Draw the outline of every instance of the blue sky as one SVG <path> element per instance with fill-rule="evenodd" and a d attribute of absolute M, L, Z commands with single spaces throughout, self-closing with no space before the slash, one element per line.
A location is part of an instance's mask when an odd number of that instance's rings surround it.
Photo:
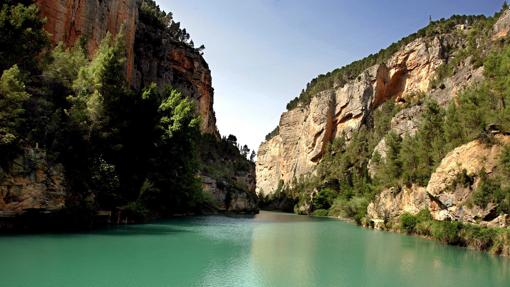
<path fill-rule="evenodd" d="M 297 96 L 312 78 L 375 52 L 426 25 L 431 15 L 433 19 L 446 18 L 454 14 L 482 14 L 491 15 L 502 7 L 503 0 L 363 0 L 164 0 L 156 0 L 163 10 L 173 12 L 175 18 L 190 34 L 196 46 L 205 45 L 205 58 L 211 68 L 215 95 L 214 104 L 219 130 L 222 135 L 235 134 L 241 144 L 248 144 L 250 148 L 257 149 L 267 133 L 276 126 L 287 102 Z"/>

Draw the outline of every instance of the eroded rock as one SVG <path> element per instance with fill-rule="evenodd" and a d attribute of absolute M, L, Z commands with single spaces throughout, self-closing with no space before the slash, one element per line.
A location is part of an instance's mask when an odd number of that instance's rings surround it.
<path fill-rule="evenodd" d="M 29 210 L 33 211 L 50 212 L 57 211 L 65 207 L 66 194 L 65 185 L 65 180 L 62 165 L 49 162 L 44 151 L 39 149 L 26 149 L 23 155 L 21 155 L 13 161 L 9 168 L 0 178 L 0 216 L 10 216 L 19 215 Z"/>
<path fill-rule="evenodd" d="M 476 140 L 456 148 L 445 156 L 431 177 L 427 187 L 427 191 L 432 198 L 430 208 L 433 218 L 439 220 L 457 220 L 465 222 L 477 223 L 482 220 L 492 220 L 491 214 L 494 214 L 495 204 L 490 203 L 485 207 L 476 206 L 468 201 L 479 183 L 479 174 L 483 169 L 490 177 L 499 163 L 499 157 L 502 150 L 502 146 L 510 143 L 510 136 L 496 135 L 495 138 L 500 143 L 492 145 L 488 145 L 478 140 Z M 472 178 L 473 184 L 458 184 L 459 178 L 463 173 L 468 177 Z"/>

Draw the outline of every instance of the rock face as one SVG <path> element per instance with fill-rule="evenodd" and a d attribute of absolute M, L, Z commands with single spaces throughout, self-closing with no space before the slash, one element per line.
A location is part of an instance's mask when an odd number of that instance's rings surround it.
<path fill-rule="evenodd" d="M 475 223 L 481 220 L 493 220 L 498 215 L 491 217 L 496 206 L 490 203 L 487 207 L 481 207 L 467 203 L 479 182 L 478 174 L 483 170 L 490 176 L 498 166 L 499 162 L 499 157 L 503 145 L 510 143 L 510 136 L 497 135 L 496 140 L 500 143 L 489 146 L 477 140 L 461 146 L 455 149 L 446 156 L 432 175 L 427 186 L 427 192 L 432 198 L 430 208 L 432 216 L 438 220 L 456 220 L 467 222 Z M 473 184 L 458 184 L 458 177 L 464 173 L 472 180 Z"/>
<path fill-rule="evenodd" d="M 108 32 L 116 36 L 123 27 L 126 39 L 127 57 L 126 73 L 127 79 L 134 88 L 138 89 L 153 82 L 157 83 L 162 88 L 168 85 L 179 89 L 187 96 L 196 100 L 199 112 L 202 118 L 202 131 L 219 136 L 213 106 L 213 92 L 211 74 L 207 64 L 199 52 L 192 48 L 174 41 L 163 31 L 145 24 L 139 19 L 138 0 L 111 0 L 107 1 L 95 0 L 37 0 L 41 15 L 47 19 L 45 28 L 49 33 L 54 44 L 62 42 L 68 46 L 73 46 L 80 37 L 87 39 L 87 47 L 90 57 L 94 54 L 101 42 Z"/>
<path fill-rule="evenodd" d="M 510 10 L 507 10 L 503 12 L 503 13 L 495 24 L 494 27 L 493 32 L 494 30 L 493 40 L 496 40 L 501 39 L 507 36 L 510 31 Z"/>
<path fill-rule="evenodd" d="M 132 83 L 135 88 L 139 89 L 152 83 L 156 83 L 159 87 L 163 89 L 167 86 L 171 86 L 178 89 L 187 96 L 196 100 L 198 109 L 202 119 L 201 126 L 202 131 L 208 133 L 213 134 L 219 137 L 213 105 L 214 102 L 213 97 L 214 91 L 212 84 L 211 72 L 206 62 L 200 53 L 186 45 L 177 42 L 170 37 L 167 32 L 149 25 L 139 22 L 137 26 L 136 35 L 136 39 L 134 45 L 135 54 L 134 65 L 134 78 Z"/>
<path fill-rule="evenodd" d="M 367 216 L 373 223 L 380 221 L 386 222 L 398 217 L 404 213 L 416 214 L 422 210 L 428 208 L 430 200 L 425 188 L 414 185 L 410 187 L 404 187 L 400 190 L 393 188 L 385 189 L 377 196 L 375 200 L 368 205 L 367 212 Z"/>
<path fill-rule="evenodd" d="M 108 32 L 114 35 L 119 33 L 123 24 L 125 30 L 127 53 L 127 72 L 128 80 L 132 79 L 134 64 L 134 47 L 135 37 L 138 15 L 138 8 L 137 1 L 133 0 L 112 0 L 108 1 L 92 0 L 36 0 L 41 13 L 47 20 L 45 28 L 50 34 L 53 43 L 62 42 L 69 46 L 74 45 L 81 36 L 88 38 L 87 47 L 90 55 L 93 55 L 101 42 Z"/>
<path fill-rule="evenodd" d="M 377 228 L 379 222 L 396 222 L 401 214 L 405 213 L 416 214 L 423 209 L 428 209 L 435 220 L 452 220 L 495 227 L 505 227 L 510 224 L 508 215 L 496 213 L 497 203 L 490 203 L 485 207 L 478 206 L 470 201 L 480 182 L 479 174 L 483 169 L 491 177 L 498 168 L 500 154 L 504 145 L 510 144 L 510 136 L 502 135 L 495 135 L 496 144 L 489 146 L 478 140 L 473 141 L 459 147 L 448 153 L 432 175 L 426 187 L 413 186 L 403 188 L 400 192 L 394 188 L 386 189 L 376 196 L 375 200 L 368 205 L 367 212 L 367 217 Z M 469 182 L 460 182 L 464 180 Z"/>
<path fill-rule="evenodd" d="M 234 180 L 236 184 L 232 185 L 224 181 L 219 181 L 205 175 L 201 176 L 202 180 L 202 184 L 204 191 L 211 195 L 213 200 L 213 204 L 216 209 L 221 212 L 250 213 L 258 212 L 258 198 L 254 191 L 255 189 L 255 181 L 254 172 L 236 176 Z M 242 189 L 235 186 L 236 185 L 246 187 Z"/>
<path fill-rule="evenodd" d="M 44 151 L 37 149 L 27 149 L 23 154 L 14 160 L 8 170 L 4 173 L 0 173 L 0 217 L 20 215 L 29 210 L 44 211 L 53 211 L 58 210 L 64 207 L 66 196 L 63 169 L 62 165 L 49 163 Z"/>
<path fill-rule="evenodd" d="M 398 101 L 405 101 L 408 96 L 428 90 L 429 82 L 434 78 L 436 69 L 444 62 L 441 42 L 438 37 L 429 43 L 420 38 L 405 46 L 393 55 L 386 64 L 373 66 L 362 72 L 359 76 L 343 85 L 322 92 L 313 97 L 310 104 L 306 106 L 300 106 L 282 114 L 279 125 L 279 134 L 259 146 L 257 161 L 257 191 L 265 195 L 273 193 L 276 189 L 280 181 L 288 185 L 301 176 L 312 173 L 315 167 L 320 160 L 327 144 L 337 137 L 345 135 L 347 139 L 366 121 L 372 111 L 385 101 L 393 97 Z"/>

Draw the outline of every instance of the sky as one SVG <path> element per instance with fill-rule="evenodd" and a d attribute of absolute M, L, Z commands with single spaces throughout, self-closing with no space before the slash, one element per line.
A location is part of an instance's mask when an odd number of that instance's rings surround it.
<path fill-rule="evenodd" d="M 479 14 L 492 15 L 502 7 L 503 0 L 300 0 L 156 0 L 163 10 L 172 12 L 175 18 L 189 33 L 196 46 L 205 45 L 204 56 L 210 67 L 215 91 L 214 104 L 218 127 L 222 135 L 235 134 L 239 142 L 257 150 L 265 135 L 277 126 L 281 114 L 289 101 L 297 96 L 307 83 L 318 75 L 323 74 L 380 50 L 427 25 L 430 16 L 435 20 L 457 14 Z"/>

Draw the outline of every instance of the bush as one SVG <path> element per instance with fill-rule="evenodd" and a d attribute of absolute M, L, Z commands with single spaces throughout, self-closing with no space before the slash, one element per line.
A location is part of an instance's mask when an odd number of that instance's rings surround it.
<path fill-rule="evenodd" d="M 431 227 L 431 234 L 433 238 L 442 242 L 449 244 L 456 244 L 460 242 L 459 232 L 463 226 L 462 223 L 455 221 L 434 221 Z"/>
<path fill-rule="evenodd" d="M 350 218 L 354 219 L 359 225 L 366 216 L 367 208 L 370 201 L 368 198 L 361 196 L 356 196 L 349 199 L 341 198 L 337 198 L 334 203 L 330 210 L 329 214 L 334 216 L 338 216 L 344 218 Z"/>
<path fill-rule="evenodd" d="M 478 188 L 472 193 L 471 198 L 474 204 L 484 208 L 491 202 L 496 202 L 495 198 L 501 199 L 503 193 L 500 185 L 496 180 L 489 178 L 485 171 L 482 171 L 479 176 L 480 178 L 480 182 Z"/>
<path fill-rule="evenodd" d="M 319 191 L 314 197 L 312 201 L 313 207 L 315 209 L 329 209 L 332 205 L 337 195 L 335 191 L 330 188 L 324 188 Z"/>
<path fill-rule="evenodd" d="M 314 211 L 313 211 L 312 215 L 315 216 L 321 217 L 325 217 L 328 216 L 328 210 L 324 209 L 318 209 Z"/>
<path fill-rule="evenodd" d="M 484 228 L 479 226 L 473 225 L 465 225 L 460 234 L 462 238 L 466 245 L 470 246 L 478 250 L 487 250 L 494 244 L 494 240 L 496 237 L 498 232 L 496 229 L 488 228 Z"/>
<path fill-rule="evenodd" d="M 408 234 L 414 233 L 416 225 L 417 225 L 418 221 L 417 217 L 412 215 L 408 213 L 405 213 L 400 216 L 400 226 L 401 230 L 405 230 Z"/>

